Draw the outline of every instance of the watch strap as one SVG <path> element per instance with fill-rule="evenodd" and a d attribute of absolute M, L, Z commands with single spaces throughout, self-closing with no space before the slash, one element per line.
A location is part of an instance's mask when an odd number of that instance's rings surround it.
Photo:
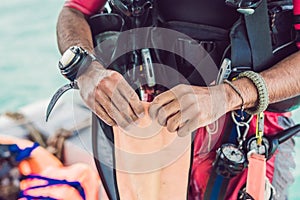
<path fill-rule="evenodd" d="M 73 51 L 77 51 L 73 53 L 76 54 L 75 58 L 72 64 L 65 66 L 60 62 L 59 63 L 59 67 L 61 74 L 72 82 L 73 81 L 87 70 L 87 69 L 93 61 L 97 60 L 95 56 L 94 55 L 89 53 L 84 49 L 80 47 L 74 46 L 69 49 L 71 49 L 73 48 Z M 76 47 L 76 50 L 74 50 L 75 49 Z"/>
<path fill-rule="evenodd" d="M 71 89 L 79 89 L 76 81 L 74 81 L 72 82 L 67 84 L 59 88 L 55 93 L 51 99 L 49 104 L 48 105 L 46 113 L 46 121 L 48 121 L 48 119 L 50 115 L 50 114 L 58 100 L 65 92 Z"/>
<path fill-rule="evenodd" d="M 72 54 L 75 54 L 74 58 L 70 59 L 70 62 L 67 56 L 67 62 L 60 60 L 58 65 L 60 70 L 61 74 L 71 81 L 71 82 L 59 88 L 55 93 L 51 99 L 49 104 L 48 105 L 46 113 L 46 120 L 47 122 L 50 115 L 50 114 L 59 98 L 67 91 L 71 89 L 79 89 L 76 79 L 78 77 L 85 72 L 92 62 L 97 60 L 95 56 L 87 51 L 81 47 L 76 46 L 72 46 L 66 51 L 70 51 L 66 53 L 68 53 L 72 52 Z"/>

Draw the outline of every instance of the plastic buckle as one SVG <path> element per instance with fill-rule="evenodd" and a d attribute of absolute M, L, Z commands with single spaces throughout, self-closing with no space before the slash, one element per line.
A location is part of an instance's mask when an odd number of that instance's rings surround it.
<path fill-rule="evenodd" d="M 256 8 L 261 4 L 262 0 L 225 0 L 225 3 L 228 5 L 237 9 L 237 11 L 243 14 L 250 15 L 254 13 Z"/>

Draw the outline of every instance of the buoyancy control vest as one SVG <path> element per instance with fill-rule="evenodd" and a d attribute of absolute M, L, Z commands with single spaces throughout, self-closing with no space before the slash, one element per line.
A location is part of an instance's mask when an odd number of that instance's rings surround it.
<path fill-rule="evenodd" d="M 141 27 L 161 27 L 176 31 L 188 36 L 187 38 L 180 38 L 170 46 L 168 42 L 165 42 L 166 37 L 148 34 L 153 46 L 160 46 L 154 43 L 164 42 L 168 45 L 167 50 L 157 49 L 150 49 L 152 56 L 153 63 L 158 63 L 169 66 L 179 73 L 179 75 L 184 77 L 184 82 L 180 77 L 168 79 L 165 73 L 160 70 L 154 70 L 158 82 L 162 85 L 166 85 L 170 88 L 181 83 L 187 83 L 193 85 L 207 86 L 216 80 L 218 72 L 207 65 L 213 65 L 219 68 L 222 62 L 225 57 L 232 60 L 232 66 L 236 73 L 232 73 L 232 77 L 244 70 L 262 71 L 272 66 L 289 55 L 297 51 L 295 43 L 295 32 L 293 26 L 293 2 L 290 0 L 279 0 L 267 1 L 268 9 L 268 21 L 266 27 L 270 34 L 269 38 L 271 42 L 265 45 L 269 46 L 270 54 L 270 58 L 263 61 L 259 60 L 266 57 L 263 53 L 261 57 L 257 58 L 258 62 L 253 63 L 253 58 L 261 52 L 265 52 L 263 48 L 254 50 L 250 41 L 254 37 L 260 38 L 262 36 L 249 36 L 247 25 L 245 23 L 245 16 L 237 11 L 238 2 L 254 7 L 260 6 L 261 1 L 230 1 L 216 0 L 212 1 L 204 0 L 199 1 L 193 0 L 183 1 L 177 0 L 173 1 L 169 0 L 153 1 L 136 1 L 138 5 L 132 6 L 129 1 L 121 1 L 115 0 L 111 2 L 112 12 L 103 18 L 103 14 L 92 16 L 90 19 L 90 23 L 95 40 L 96 49 L 101 57 L 103 64 L 121 73 L 129 76 L 129 81 L 134 84 L 135 80 L 130 80 L 132 74 L 128 75 L 127 71 L 134 71 L 130 66 L 135 65 L 139 65 L 143 62 L 139 51 L 122 55 L 115 52 L 122 52 L 125 46 L 132 46 L 132 40 L 127 40 L 128 43 L 120 42 L 115 33 Z M 278 103 L 270 105 L 269 110 L 275 112 L 285 112 L 295 108 L 299 101 L 298 97 Z M 197 66 L 186 60 L 185 58 L 199 57 L 199 52 L 193 49 L 198 49 L 200 44 L 212 59 Z M 113 41 L 101 47 L 100 43 L 104 40 L 112 37 L 111 32 L 115 37 Z M 134 16 L 129 14 L 134 8 L 140 12 Z M 252 30 L 261 29 L 261 25 L 257 24 Z M 175 52 L 182 52 L 178 56 Z M 253 57 L 253 52 L 260 52 L 255 54 Z M 258 31 L 256 34 L 263 33 Z M 125 6 L 125 10 L 121 5 Z"/>
<path fill-rule="evenodd" d="M 198 1 L 178 1 L 162 0 L 158 5 L 159 17 L 168 27 L 184 33 L 198 41 L 209 41 L 214 43 L 215 49 L 209 53 L 215 62 L 217 67 L 221 66 L 224 56 L 231 59 L 232 68 L 238 73 L 244 70 L 262 71 L 271 67 L 275 64 L 298 50 L 296 46 L 296 34 L 293 27 L 294 21 L 293 10 L 294 4 L 298 1 L 286 0 L 267 0 L 267 18 L 260 20 L 261 16 L 253 17 L 259 21 L 250 24 L 246 24 L 245 19 L 247 16 L 237 11 L 239 7 L 234 7 L 233 3 L 246 4 L 250 6 L 252 2 L 257 7 L 262 1 L 225 1 L 221 0 L 209 1 L 204 0 Z M 268 110 L 275 112 L 285 112 L 295 109 L 299 103 L 299 96 L 294 98 L 270 105 Z M 253 43 L 259 44 L 261 42 L 261 46 L 265 45 L 269 46 L 269 56 L 264 53 L 268 49 L 266 46 L 262 47 L 252 47 Z M 196 76 L 191 80 L 191 84 L 197 84 L 195 80 L 201 80 L 200 76 Z M 268 23 L 265 31 L 255 31 L 262 28 L 264 22 Z M 261 33 L 266 34 L 270 33 L 270 36 L 264 37 Z M 270 44 L 263 41 L 270 39 Z M 237 75 L 237 73 L 232 73 L 232 77 Z M 257 56 L 261 53 L 261 57 Z"/>
<path fill-rule="evenodd" d="M 89 21 L 94 39 L 95 50 L 99 59 L 104 65 L 121 73 L 134 88 L 141 88 L 136 83 L 136 79 L 146 79 L 148 75 L 140 67 L 143 62 L 141 48 L 133 45 L 134 38 L 139 38 L 138 32 L 145 35 L 152 47 L 163 47 L 162 49 L 149 48 L 153 63 L 159 63 L 170 67 L 187 81 L 183 83 L 181 77 L 170 76 L 170 73 L 154 69 L 155 77 L 158 84 L 154 88 L 161 91 L 165 89 L 159 85 L 166 85 L 170 88 L 180 83 L 207 86 L 217 79 L 218 70 L 210 70 L 211 66 L 220 66 L 224 58 L 237 59 L 233 63 L 235 67 L 239 67 L 237 72 L 244 70 L 254 70 L 251 64 L 251 57 L 246 62 L 237 60 L 244 51 L 247 58 L 250 51 L 249 41 L 243 15 L 236 11 L 236 7 L 231 7 L 224 3 L 232 1 L 215 0 L 211 1 L 205 0 L 162 0 L 158 1 L 152 0 L 129 1 L 123 0 L 111 0 L 110 5 L 112 9 L 111 13 L 102 12 L 91 17 Z M 116 181 L 116 171 L 114 167 L 114 151 L 110 142 L 114 142 L 113 129 L 94 115 L 92 131 L 95 161 L 102 180 L 110 199 L 119 199 L 118 189 Z M 293 25 L 292 1 L 288 0 L 268 2 L 268 21 L 267 26 L 270 30 L 273 50 L 283 52 L 273 64 L 297 50 L 294 40 Z M 120 37 L 120 33 L 129 30 L 140 27 L 165 28 L 181 33 L 174 43 L 168 42 L 168 38 L 154 33 L 150 34 L 137 31 L 125 39 Z M 194 58 L 206 58 L 207 53 L 212 58 L 203 63 L 205 70 L 197 69 L 192 63 Z M 234 42 L 246 44 L 243 50 L 236 49 L 235 43 L 231 41 L 236 35 L 239 40 Z M 294 101 L 283 108 L 282 104 L 274 110 L 283 112 L 297 103 Z M 249 6 L 257 7 L 259 1 L 247 1 Z M 198 55 L 199 44 L 205 51 L 204 55 Z M 101 162 L 97 159 L 103 157 L 109 161 L 108 165 Z M 133 51 L 122 54 L 121 52 L 129 46 Z M 169 47 L 165 49 L 160 43 L 164 43 Z M 148 84 L 147 80 L 138 82 Z M 279 51 L 288 46 L 288 50 Z M 111 149 L 109 153 L 102 149 Z M 182 54 L 174 54 L 174 51 Z"/>
<path fill-rule="evenodd" d="M 274 64 L 297 50 L 295 43 L 295 34 L 293 34 L 293 16 L 292 11 L 293 5 L 290 0 L 276 1 L 257 0 L 249 1 L 219 0 L 210 1 L 204 0 L 199 1 L 193 0 L 183 1 L 157 0 L 109 0 L 112 9 L 110 13 L 102 12 L 91 17 L 89 21 L 94 39 L 95 50 L 97 58 L 105 66 L 121 73 L 131 85 L 140 92 L 140 98 L 144 96 L 143 92 L 149 92 L 156 96 L 155 91 L 161 92 L 181 83 L 204 86 L 208 86 L 216 80 L 219 69 L 224 58 L 232 59 L 233 76 L 244 70 L 253 70 L 258 72 L 270 67 Z M 98 170 L 110 199 L 119 199 L 116 177 L 114 149 L 111 145 L 114 140 L 112 127 L 106 124 L 94 115 L 93 120 L 93 150 Z M 295 98 L 286 105 L 281 104 L 273 109 L 282 112 L 287 110 L 298 103 L 299 98 Z M 264 19 L 256 14 L 256 8 L 262 10 L 260 5 L 263 1 L 265 8 Z M 257 46 L 256 38 L 263 42 L 259 45 L 269 50 L 253 48 L 253 44 Z M 153 63 L 158 63 L 167 67 L 157 69 L 153 68 Z M 108 161 L 108 165 L 99 161 L 98 158 L 104 158 Z M 172 68 L 175 75 L 169 72 L 168 67 Z M 143 32 L 142 27 L 151 27 Z M 151 101 L 152 97 L 141 100 Z M 128 31 L 125 36 L 119 33 Z M 203 50 L 199 54 L 199 45 Z M 168 29 L 177 32 L 174 38 L 174 33 Z"/>

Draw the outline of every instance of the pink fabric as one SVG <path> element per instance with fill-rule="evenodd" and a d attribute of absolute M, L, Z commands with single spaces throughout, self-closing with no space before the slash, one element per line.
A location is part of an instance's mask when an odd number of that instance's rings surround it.
<path fill-rule="evenodd" d="M 294 9 L 293 7 L 294 11 L 295 16 L 296 15 L 300 15 L 300 0 L 293 0 Z"/>
<path fill-rule="evenodd" d="M 293 5 L 294 7 L 293 6 L 294 15 L 300 15 L 300 0 L 293 0 Z M 300 30 L 300 25 L 299 23 L 295 23 L 294 26 L 295 30 Z M 300 49 L 300 42 L 296 42 L 296 46 L 297 44 L 298 49 Z"/>
<path fill-rule="evenodd" d="M 90 15 L 89 16 L 96 13 L 98 11 L 105 5 L 106 1 L 107 0 L 68 0 L 65 2 L 65 6 L 76 9 L 80 11 L 86 15 Z"/>
<path fill-rule="evenodd" d="M 248 175 L 246 187 L 246 192 L 254 198 L 254 199 L 259 200 L 264 200 L 265 193 L 265 189 L 266 179 L 265 181 L 266 173 L 266 160 L 265 156 L 254 153 L 249 156 L 248 161 L 249 162 L 248 167 L 248 172 L 247 177 Z"/>
<path fill-rule="evenodd" d="M 204 128 L 200 128 L 197 132 L 194 141 L 194 160 L 192 168 L 191 180 L 190 191 L 189 195 L 190 199 L 199 200 L 203 198 L 209 178 L 212 164 L 215 158 L 217 149 L 221 144 L 221 139 L 218 140 L 209 153 L 204 153 L 204 148 L 202 147 L 207 145 L 207 133 Z M 236 200 L 239 190 L 245 185 L 247 176 L 247 169 L 240 174 L 232 179 L 229 184 L 227 191 L 227 195 L 225 199 L 232 200 Z M 265 112 L 265 128 L 264 126 L 265 135 L 273 135 L 283 130 L 283 128 L 278 125 L 278 116 L 289 116 L 289 114 L 283 114 L 277 113 Z M 274 171 L 274 164 L 276 153 L 273 157 L 267 161 L 267 169 L 266 174 L 270 181 L 272 182 Z M 255 134 L 256 119 L 255 116 L 250 123 L 250 127 L 248 136 Z M 215 133 L 216 137 L 221 135 L 219 133 Z M 225 120 L 224 118 L 220 120 Z"/>

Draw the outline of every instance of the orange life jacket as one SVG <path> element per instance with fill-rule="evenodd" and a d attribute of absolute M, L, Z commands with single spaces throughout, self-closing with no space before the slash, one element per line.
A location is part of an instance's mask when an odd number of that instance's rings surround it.
<path fill-rule="evenodd" d="M 70 166 L 64 166 L 56 157 L 49 153 L 46 149 L 42 148 L 27 140 L 4 136 L 0 136 L 0 144 L 9 144 L 16 145 L 20 155 L 22 157 L 18 166 L 20 174 L 23 176 L 21 180 L 20 187 L 21 191 L 20 195 L 20 199 L 48 199 L 79 200 L 83 199 L 94 200 L 98 199 L 100 180 L 98 175 L 89 165 L 82 163 L 77 163 Z M 24 153 L 26 149 L 27 153 Z"/>

